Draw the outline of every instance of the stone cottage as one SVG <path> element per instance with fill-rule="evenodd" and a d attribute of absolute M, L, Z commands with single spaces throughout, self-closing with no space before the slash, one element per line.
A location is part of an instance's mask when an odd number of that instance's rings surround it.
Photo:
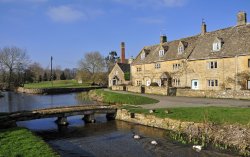
<path fill-rule="evenodd" d="M 207 32 L 207 27 L 204 21 L 202 22 L 201 29 L 201 34 L 172 41 L 167 41 L 167 36 L 163 34 L 160 38 L 160 44 L 149 46 L 145 46 L 140 52 L 131 65 L 131 81 L 133 86 L 139 86 L 143 85 L 148 86 L 153 82 L 157 83 L 160 86 L 167 86 L 183 88 L 190 88 L 194 90 L 214 90 L 231 89 L 235 90 L 246 89 L 250 89 L 250 24 L 247 23 L 247 14 L 244 12 L 239 12 L 237 16 L 237 23 L 235 26 L 210 32 Z"/>
<path fill-rule="evenodd" d="M 120 59 L 115 65 L 111 71 L 109 75 L 109 87 L 116 85 L 128 84 L 130 81 L 130 63 L 134 60 L 130 59 L 128 61 L 125 57 L 125 43 L 123 42 L 121 42 L 121 57 Z"/>

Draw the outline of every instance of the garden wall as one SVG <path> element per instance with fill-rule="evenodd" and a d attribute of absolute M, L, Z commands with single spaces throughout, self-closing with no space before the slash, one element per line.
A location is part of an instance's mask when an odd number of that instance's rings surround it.
<path fill-rule="evenodd" d="M 168 88 L 164 87 L 166 88 L 162 87 L 154 86 L 147 86 L 149 87 L 145 87 L 145 93 L 150 94 L 166 95 L 168 95 Z"/>
<path fill-rule="evenodd" d="M 141 86 L 126 86 L 126 91 L 138 93 L 141 93 Z"/>
<path fill-rule="evenodd" d="M 248 90 L 236 90 L 238 91 L 232 90 L 225 90 L 221 91 L 215 90 L 200 90 L 182 89 L 177 89 L 176 92 L 176 96 L 180 96 L 195 97 L 200 97 L 217 98 L 227 98 L 244 99 L 250 99 L 250 91 Z"/>

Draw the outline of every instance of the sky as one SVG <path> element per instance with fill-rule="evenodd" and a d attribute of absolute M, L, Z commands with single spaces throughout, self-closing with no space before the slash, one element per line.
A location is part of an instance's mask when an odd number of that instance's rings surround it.
<path fill-rule="evenodd" d="M 16 46 L 27 50 L 27 53 L 33 62 L 38 62 L 45 68 L 49 66 L 50 62 L 50 55 L 54 58 L 54 64 L 63 68 L 76 68 L 80 59 L 83 58 L 85 53 L 95 51 L 99 51 L 103 56 L 107 56 L 109 52 L 115 50 L 120 56 L 120 43 L 125 41 L 126 47 L 126 58 L 136 57 L 140 51 L 145 46 L 159 44 L 161 34 L 166 34 L 169 41 L 185 37 L 196 35 L 201 32 L 201 23 L 203 18 L 206 23 L 208 31 L 211 31 L 236 25 L 236 16 L 239 11 L 244 11 L 250 15 L 250 0 L 0 0 L 0 48 L 7 46 Z"/>

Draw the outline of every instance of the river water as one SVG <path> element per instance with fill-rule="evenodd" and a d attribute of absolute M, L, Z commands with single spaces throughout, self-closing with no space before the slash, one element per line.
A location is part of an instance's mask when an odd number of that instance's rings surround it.
<path fill-rule="evenodd" d="M 56 118 L 50 118 L 19 122 L 18 121 L 18 126 L 25 127 L 42 137 L 49 145 L 63 157 L 83 157 L 87 156 L 96 157 L 153 157 L 155 156 L 172 157 L 230 157 L 235 156 L 228 153 L 219 152 L 211 149 L 203 150 L 199 153 L 193 150 L 191 145 L 183 145 L 168 138 L 167 131 L 135 124 L 119 121 L 107 121 L 104 115 L 96 115 L 96 123 L 92 124 L 85 124 L 81 116 L 73 116 L 68 118 L 69 125 L 66 127 L 58 127 L 55 122 Z M 84 105 L 97 102 L 92 102 L 86 99 L 85 94 L 81 93 L 64 94 L 48 96 L 49 95 L 31 95 L 8 92 L 4 92 L 5 97 L 0 99 L 0 112 L 12 112 L 20 110 L 30 110 L 34 109 L 59 106 L 80 105 Z M 143 138 L 139 139 L 133 139 L 133 134 L 138 134 Z M 152 140 L 157 141 L 158 145 L 151 145 Z"/>

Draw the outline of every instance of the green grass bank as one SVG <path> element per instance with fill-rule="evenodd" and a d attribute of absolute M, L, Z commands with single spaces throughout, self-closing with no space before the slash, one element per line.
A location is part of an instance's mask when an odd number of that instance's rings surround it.
<path fill-rule="evenodd" d="M 201 123 L 206 122 L 217 124 L 237 124 L 244 125 L 250 127 L 250 108 L 246 108 L 226 107 L 178 107 L 180 108 L 162 109 L 156 109 L 154 113 L 151 114 L 157 116 L 155 117 L 164 118 L 169 118 L 177 120 L 193 122 Z M 127 108 L 130 112 L 146 114 L 150 114 L 148 110 L 140 108 L 128 107 L 124 107 Z"/>
<path fill-rule="evenodd" d="M 91 98 L 96 100 L 101 101 L 105 103 L 109 103 L 128 104 L 134 105 L 151 104 L 158 103 L 159 101 L 155 99 L 149 98 L 146 97 L 129 94 L 123 94 L 111 92 L 100 89 L 98 90 L 91 90 L 89 94 Z"/>
<path fill-rule="evenodd" d="M 27 130 L 28 129 L 20 128 L 10 128 L 12 129 L 0 130 L 0 157 L 59 157 L 49 146 L 49 145 L 45 143 L 42 139 L 32 134 L 33 133 Z"/>
<path fill-rule="evenodd" d="M 75 80 L 55 80 L 57 81 L 53 81 L 53 86 L 51 81 L 45 81 L 37 83 L 34 83 L 24 84 L 24 88 L 32 89 L 36 89 L 51 88 L 79 88 L 90 87 L 91 85 L 90 83 L 86 83 L 80 84 Z"/>

